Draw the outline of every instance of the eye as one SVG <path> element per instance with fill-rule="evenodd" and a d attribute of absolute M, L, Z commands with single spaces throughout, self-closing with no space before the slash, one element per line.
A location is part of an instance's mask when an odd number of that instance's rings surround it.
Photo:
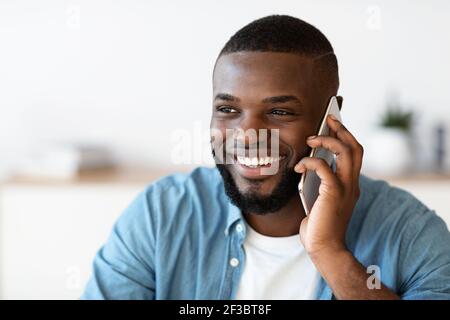
<path fill-rule="evenodd" d="M 218 111 L 218 112 L 230 114 L 231 113 L 235 113 L 239 112 L 234 108 L 229 106 L 220 106 L 215 109 Z"/>
<path fill-rule="evenodd" d="M 285 110 L 278 109 L 274 109 L 273 111 L 272 109 L 270 113 L 274 115 L 281 116 L 293 115 L 293 113 L 291 112 L 289 112 Z"/>

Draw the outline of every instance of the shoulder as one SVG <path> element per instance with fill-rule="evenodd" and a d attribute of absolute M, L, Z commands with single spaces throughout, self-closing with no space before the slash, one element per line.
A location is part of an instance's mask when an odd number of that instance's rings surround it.
<path fill-rule="evenodd" d="M 436 247 L 444 247 L 450 239 L 450 234 L 445 223 L 437 214 L 409 192 L 390 185 L 385 181 L 372 179 L 361 175 L 360 180 L 360 198 L 357 203 L 350 222 L 347 237 L 350 247 L 365 251 L 380 252 L 388 252 L 392 255 L 398 254 L 398 259 L 409 249 L 417 250 L 418 247 L 424 248 L 431 243 Z"/>
<path fill-rule="evenodd" d="M 215 193 L 219 192 L 222 187 L 222 181 L 219 173 L 216 168 L 199 167 L 188 173 L 176 173 L 162 178 L 147 186 L 141 194 L 147 199 L 145 200 L 153 202 L 153 206 L 157 204 L 164 205 L 168 205 L 172 203 L 176 200 L 190 199 L 205 196 L 211 196 Z"/>
<path fill-rule="evenodd" d="M 407 191 L 391 186 L 385 181 L 375 180 L 362 176 L 360 180 L 361 196 L 355 209 L 347 236 L 349 247 L 363 265 L 377 264 L 381 269 L 383 282 L 401 295 L 403 299 L 448 299 L 450 294 L 449 286 L 450 281 L 450 235 L 446 223 L 432 210 Z"/>
<path fill-rule="evenodd" d="M 151 224 L 153 228 L 167 221 L 186 218 L 195 214 L 200 215 L 204 212 L 213 207 L 222 207 L 226 201 L 224 194 L 222 180 L 220 174 L 216 168 L 199 167 L 188 173 L 177 173 L 163 177 L 147 186 L 133 201 L 124 212 L 120 219 L 122 222 L 131 220 L 145 222 L 143 225 L 147 225 Z"/>
<path fill-rule="evenodd" d="M 404 223 L 424 216 L 435 215 L 429 208 L 409 192 L 399 188 L 389 185 L 386 181 L 380 180 L 375 180 L 361 174 L 360 179 L 360 198 L 357 203 L 354 213 L 355 223 L 359 224 L 363 223 L 381 226 L 379 225 L 384 222 L 405 224 Z"/>
<path fill-rule="evenodd" d="M 445 223 L 433 210 L 428 207 L 409 192 L 390 185 L 385 181 L 372 179 L 368 177 L 361 175 L 360 180 L 360 197 L 355 207 L 349 226 L 347 234 L 347 240 L 350 247 L 355 248 L 358 243 L 363 243 L 367 246 L 378 246 L 377 248 L 385 247 L 387 243 L 400 245 L 400 242 L 405 242 L 409 241 L 416 236 L 420 230 L 424 236 L 433 237 L 439 236 L 448 238 L 449 234 Z"/>

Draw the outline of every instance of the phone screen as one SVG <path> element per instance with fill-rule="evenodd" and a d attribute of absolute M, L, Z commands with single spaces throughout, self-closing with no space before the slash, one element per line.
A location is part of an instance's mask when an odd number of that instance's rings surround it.
<path fill-rule="evenodd" d="M 309 214 L 310 211 L 319 194 L 319 189 L 321 181 L 317 174 L 313 171 L 308 170 L 303 173 L 298 187 L 301 200 L 306 214 Z M 329 135 L 329 129 L 326 120 L 330 114 L 335 116 L 339 121 L 343 121 L 341 119 L 339 104 L 336 96 L 332 96 L 330 100 L 329 104 L 322 119 L 317 135 L 325 136 Z M 320 158 L 326 161 L 330 167 L 334 167 L 334 154 L 328 150 L 323 148 L 313 148 L 310 153 L 310 157 Z"/>

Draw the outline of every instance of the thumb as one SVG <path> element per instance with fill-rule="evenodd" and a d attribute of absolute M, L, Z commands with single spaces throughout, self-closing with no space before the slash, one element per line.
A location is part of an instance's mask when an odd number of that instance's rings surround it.
<path fill-rule="evenodd" d="M 303 245 L 305 245 L 306 236 L 307 230 L 308 221 L 309 217 L 305 217 L 301 222 L 300 227 L 299 234 L 300 232 L 300 239 Z"/>

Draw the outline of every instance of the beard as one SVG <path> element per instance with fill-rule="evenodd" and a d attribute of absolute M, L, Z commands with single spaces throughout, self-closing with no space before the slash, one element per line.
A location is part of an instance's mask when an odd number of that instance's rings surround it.
<path fill-rule="evenodd" d="M 270 195 L 260 195 L 258 192 L 258 186 L 262 183 L 259 181 L 254 181 L 252 186 L 248 192 L 241 192 L 237 186 L 233 177 L 231 174 L 227 165 L 215 163 L 223 179 L 225 191 L 232 203 L 240 209 L 244 213 L 250 213 L 259 215 L 263 215 L 276 212 L 282 208 L 291 200 L 293 196 L 298 196 L 298 184 L 302 175 L 295 172 L 293 168 L 285 167 L 282 171 L 280 180 Z"/>

